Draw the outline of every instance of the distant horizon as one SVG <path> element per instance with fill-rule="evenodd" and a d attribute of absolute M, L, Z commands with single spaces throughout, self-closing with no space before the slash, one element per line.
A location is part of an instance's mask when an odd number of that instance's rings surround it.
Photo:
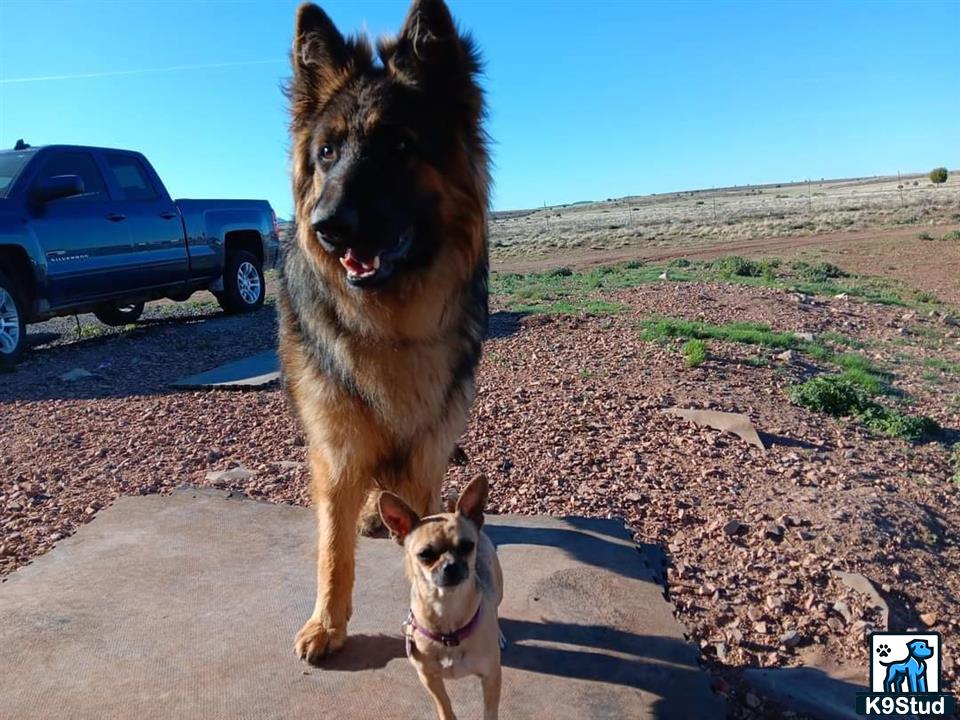
<path fill-rule="evenodd" d="M 749 188 L 770 188 L 792 186 L 801 186 L 807 183 L 829 183 L 868 180 L 891 180 L 897 178 L 897 173 L 886 173 L 878 175 L 854 175 L 835 177 L 814 178 L 799 180 L 744 184 L 735 184 L 707 187 L 667 190 L 660 192 L 621 195 L 604 198 L 584 199 L 561 203 L 525 207 L 503 208 L 491 208 L 490 213 L 509 213 L 596 203 L 615 202 L 635 198 L 715 192 Z M 928 177 L 931 169 L 927 171 L 901 172 L 899 177 L 911 179 Z M 282 216 L 278 213 L 278 222 L 291 223 L 294 218 Z M 960 169 L 948 169 L 949 176 L 960 175 Z"/>
<path fill-rule="evenodd" d="M 486 0 L 448 0 L 455 18 L 476 40 L 484 56 L 493 185 L 490 207 L 502 211 L 674 192 L 695 184 L 705 189 L 776 184 L 786 178 L 891 176 L 904 168 L 960 167 L 960 93 L 960 49 L 953 36 L 960 25 L 960 3 L 950 0 L 833 2 L 812 0 L 759 3 L 742 0 L 690 3 L 600 1 L 588 7 L 535 0 L 516 5 Z M 58 3 L 53 23 L 47 6 L 27 0 L 1 0 L 0 5 L 0 146 L 11 147 L 20 136 L 32 144 L 85 144 L 130 148 L 148 156 L 175 197 L 265 197 L 283 218 L 292 216 L 286 102 L 280 89 L 288 77 L 294 15 L 299 1 L 194 3 L 187 0 L 144 0 L 134 3 L 86 0 Z M 328 0 L 320 3 L 345 34 L 364 29 L 373 37 L 397 32 L 409 7 L 407 0 Z M 43 25 L 44 43 L 21 28 Z"/>

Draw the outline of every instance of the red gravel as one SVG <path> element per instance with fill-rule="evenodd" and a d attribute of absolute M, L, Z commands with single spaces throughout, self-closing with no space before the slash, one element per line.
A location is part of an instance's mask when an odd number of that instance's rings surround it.
<path fill-rule="evenodd" d="M 931 415 L 947 428 L 960 428 L 960 376 L 941 371 L 934 383 L 920 361 L 929 356 L 960 364 L 956 328 L 942 317 L 904 317 L 904 310 L 835 299 L 803 302 L 782 291 L 716 285 L 666 284 L 616 292 L 612 299 L 632 305 L 634 312 L 612 317 L 518 318 L 498 313 L 481 368 L 475 412 L 463 445 L 471 462 L 449 472 L 451 491 L 474 473 L 484 470 L 493 480 L 492 504 L 495 511 L 625 517 L 640 542 L 661 544 L 667 552 L 667 593 L 714 676 L 718 690 L 735 697 L 735 717 L 781 717 L 777 709 L 744 700 L 739 667 L 798 665 L 802 654 L 820 648 L 838 661 L 866 666 L 864 633 L 880 621 L 865 597 L 838 582 L 832 570 L 859 572 L 871 580 L 890 606 L 892 627 L 932 627 L 954 637 L 958 629 L 960 495 L 947 447 L 937 443 L 919 445 L 873 436 L 855 425 L 790 406 L 784 388 L 814 371 L 802 356 L 757 367 L 749 363 L 774 354 L 754 347 L 713 342 L 707 364 L 687 370 L 677 349 L 639 340 L 638 321 L 658 313 L 715 321 L 748 320 L 768 322 L 778 330 L 842 333 L 872 343 L 864 352 L 896 371 L 895 386 L 914 398 L 913 411 Z M 280 388 L 252 392 L 173 392 L 167 384 L 176 378 L 271 346 L 275 330 L 273 311 L 268 308 L 252 317 L 165 321 L 125 335 L 37 351 L 15 374 L 0 376 L 3 429 L 0 433 L 0 575 L 9 574 L 69 535 L 119 495 L 164 492 L 180 484 L 219 484 L 275 502 L 308 503 L 303 440 Z M 767 452 L 660 412 L 673 405 L 744 412 L 775 441 Z M 946 684 L 955 688 L 960 661 L 948 642 L 943 664 Z M 96 375 L 70 384 L 57 378 L 78 366 Z M 207 473 L 239 466 L 251 471 L 223 481 Z"/>

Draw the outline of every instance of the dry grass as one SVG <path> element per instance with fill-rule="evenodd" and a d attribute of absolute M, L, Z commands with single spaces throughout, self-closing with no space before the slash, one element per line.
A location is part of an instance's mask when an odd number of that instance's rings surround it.
<path fill-rule="evenodd" d="M 673 193 L 494 214 L 491 223 L 491 244 L 494 260 L 542 254 L 573 248 L 612 249 L 635 247 L 680 247 L 705 243 L 816 234 L 835 231 L 916 226 L 919 234 L 925 226 L 960 221 L 960 176 L 952 173 L 946 185 L 934 187 L 925 176 L 904 176 L 900 191 L 897 178 L 878 178 Z"/>

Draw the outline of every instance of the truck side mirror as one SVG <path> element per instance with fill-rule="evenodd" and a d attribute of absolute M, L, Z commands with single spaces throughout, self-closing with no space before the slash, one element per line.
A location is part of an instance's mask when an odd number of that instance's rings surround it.
<path fill-rule="evenodd" d="M 44 178 L 37 183 L 31 192 L 32 199 L 40 203 L 44 203 L 63 198 L 84 194 L 85 188 L 82 178 L 77 175 L 59 175 Z"/>

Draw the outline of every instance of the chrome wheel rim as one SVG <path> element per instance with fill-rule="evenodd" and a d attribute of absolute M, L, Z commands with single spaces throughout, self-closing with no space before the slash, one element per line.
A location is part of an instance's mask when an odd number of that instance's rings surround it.
<path fill-rule="evenodd" d="M 253 305 L 259 300 L 261 292 L 261 282 L 259 273 L 254 265 L 249 262 L 242 262 L 239 267 L 237 273 L 237 278 L 238 290 L 241 298 L 247 305 Z"/>
<path fill-rule="evenodd" d="M 20 326 L 18 310 L 13 298 L 4 288 L 0 287 L 0 353 L 11 355 L 17 349 L 20 339 Z"/>

